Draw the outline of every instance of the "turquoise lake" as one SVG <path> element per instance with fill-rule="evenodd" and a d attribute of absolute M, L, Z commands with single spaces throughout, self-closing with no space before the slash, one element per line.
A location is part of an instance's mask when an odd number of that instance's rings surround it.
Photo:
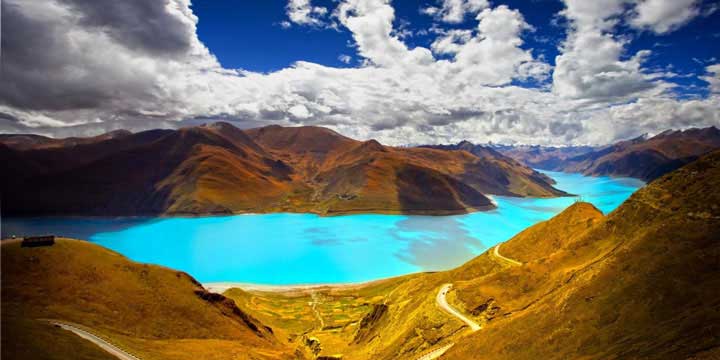
<path fill-rule="evenodd" d="M 617 207 L 644 183 L 638 180 L 625 178 L 588 177 L 577 174 L 544 172 L 558 181 L 555 187 L 580 196 L 549 199 L 494 197 L 499 207 L 493 211 L 451 216 L 359 215 L 325 217 L 309 214 L 268 214 L 189 218 L 7 218 L 2 220 L 2 236 L 50 233 L 89 240 L 123 254 L 135 261 L 158 264 L 187 272 L 202 282 L 237 282 L 267 284 L 296 284 L 362 282 L 421 271 L 442 270 L 456 267 L 494 245 L 506 240 L 527 227 L 555 215 L 579 199 L 592 203 L 606 214 Z"/>

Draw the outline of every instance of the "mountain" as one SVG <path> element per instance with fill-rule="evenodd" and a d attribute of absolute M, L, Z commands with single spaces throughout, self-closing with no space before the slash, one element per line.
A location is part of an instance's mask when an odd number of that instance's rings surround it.
<path fill-rule="evenodd" d="M 281 292 L 231 289 L 221 295 L 209 293 L 185 274 L 160 267 L 134 263 L 113 252 L 83 241 L 63 240 L 47 248 L 21 248 L 16 240 L 2 242 L 2 290 L 3 358 L 81 358 L 100 358 L 91 346 L 45 324 L 44 318 L 81 324 L 148 359 L 221 358 L 419 359 L 426 354 L 443 352 L 442 359 L 514 359 L 714 359 L 720 356 L 720 278 L 717 273 L 720 251 L 720 173 L 720 151 L 715 151 L 646 185 L 609 215 L 604 215 L 591 204 L 578 202 L 549 220 L 537 224 L 453 270 L 433 273 L 420 273 L 358 285 L 302 287 Z M 463 320 L 437 307 L 441 295 L 451 307 L 481 327 L 473 332 Z M 444 296 L 445 284 L 453 284 Z"/>
<path fill-rule="evenodd" d="M 116 130 L 97 136 L 84 138 L 74 137 L 59 139 L 52 138 L 40 135 L 30 134 L 0 134 L 0 143 L 17 150 L 23 150 L 45 148 L 55 148 L 69 146 L 73 146 L 92 143 L 131 135 L 131 132 L 124 130 Z"/>
<path fill-rule="evenodd" d="M 288 128 L 272 126 L 244 131 L 226 123 L 212 124 L 173 130 L 153 130 L 133 134 L 121 131 L 92 138 L 53 139 L 26 135 L 3 135 L 0 139 L 0 162 L 3 173 L 13 174 L 2 178 L 3 212 L 8 215 L 136 215 L 169 214 L 218 214 L 283 211 L 328 214 L 364 212 L 446 214 L 491 209 L 494 205 L 484 194 L 545 197 L 567 195 L 551 186 L 548 179 L 517 163 L 491 161 L 468 153 L 425 149 L 405 149 L 384 146 L 373 140 L 363 142 L 350 139 L 325 128 L 313 127 Z"/>
<path fill-rule="evenodd" d="M 649 138 L 643 136 L 577 155 L 569 156 L 578 150 L 583 150 L 587 148 L 570 148 L 560 152 L 557 148 L 537 148 L 539 147 L 501 149 L 500 151 L 531 166 L 547 170 L 570 172 L 578 172 L 588 175 L 628 176 L 650 181 L 691 162 L 701 156 L 720 147 L 720 131 L 715 127 L 700 129 L 693 129 L 673 131 L 669 130 Z"/>
<path fill-rule="evenodd" d="M 496 194 L 513 196 L 528 191 L 542 193 L 547 192 L 557 194 L 550 185 L 555 183 L 553 179 L 528 167 L 513 159 L 500 153 L 489 146 L 477 145 L 466 141 L 453 145 L 424 145 L 419 148 L 425 148 L 465 152 L 475 155 L 480 161 L 477 167 L 485 170 L 481 173 L 477 172 L 485 177 L 482 179 L 477 179 L 493 190 L 492 193 Z"/>
<path fill-rule="evenodd" d="M 139 358 L 206 359 L 221 358 L 227 354 L 237 354 L 242 359 L 295 359 L 294 353 L 275 337 L 272 329 L 262 324 L 252 315 L 221 295 L 208 293 L 201 285 L 187 274 L 158 266 L 135 263 L 116 253 L 88 242 L 68 239 L 58 239 L 52 247 L 23 248 L 18 240 L 2 241 L 2 344 L 1 355 L 3 359 L 68 359 L 72 358 L 105 359 L 109 357 L 98 348 L 67 331 L 54 328 L 47 319 L 75 325 L 99 335 L 122 348 L 131 349 Z"/>
<path fill-rule="evenodd" d="M 471 279 L 456 286 L 457 304 L 488 323 L 484 329 L 461 340 L 445 356 L 449 359 L 465 359 L 472 354 L 482 354 L 488 359 L 642 358 L 647 359 L 702 359 L 720 355 L 720 340 L 716 335 L 720 330 L 720 298 L 717 260 L 720 255 L 720 193 L 714 190 L 720 185 L 720 152 L 716 151 L 651 183 L 639 191 L 606 218 L 589 206 L 576 205 L 549 221 L 530 228 L 503 245 L 503 256 L 522 260 L 525 264 Z"/>
<path fill-rule="evenodd" d="M 549 170 L 556 169 L 562 166 L 567 159 L 586 154 L 598 149 L 597 147 L 587 146 L 572 146 L 560 147 L 532 145 L 492 145 L 495 150 L 524 164 L 532 168 L 538 169 Z"/>

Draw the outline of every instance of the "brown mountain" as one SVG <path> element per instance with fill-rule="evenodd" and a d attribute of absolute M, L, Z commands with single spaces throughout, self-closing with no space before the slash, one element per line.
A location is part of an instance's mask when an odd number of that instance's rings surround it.
<path fill-rule="evenodd" d="M 494 149 L 499 152 L 531 167 L 536 169 L 551 170 L 561 167 L 567 159 L 575 157 L 589 153 L 598 149 L 598 147 L 586 146 L 572 146 L 560 147 L 532 145 L 493 145 Z"/>
<path fill-rule="evenodd" d="M 511 148 L 499 149 L 505 154 L 534 167 L 549 170 L 569 172 L 580 172 L 587 175 L 627 176 L 649 181 L 691 162 L 701 156 L 720 147 L 720 131 L 715 127 L 700 129 L 690 129 L 682 131 L 675 131 L 669 130 L 650 138 L 641 137 L 594 150 L 574 156 L 568 156 L 575 151 L 582 148 L 573 148 L 560 151 L 561 148 L 540 148 L 536 147 L 522 148 Z"/>
<path fill-rule="evenodd" d="M 477 157 L 466 152 L 386 147 L 375 141 L 360 142 L 320 127 L 285 128 L 274 126 L 243 131 L 224 123 L 172 130 L 155 130 L 138 133 L 116 132 L 92 138 L 53 139 L 24 135 L 0 137 L 0 157 L 3 173 L 13 174 L 2 178 L 3 212 L 10 215 L 72 214 L 97 215 L 194 214 L 289 211 L 328 214 L 361 212 L 448 214 L 493 208 L 492 202 L 483 194 L 519 196 L 558 196 L 566 194 L 550 186 L 548 179 L 517 163 Z"/>
<path fill-rule="evenodd" d="M 124 130 L 116 130 L 97 136 L 84 138 L 78 137 L 72 137 L 59 139 L 33 134 L 0 134 L 0 143 L 17 150 L 23 150 L 45 148 L 54 148 L 87 144 L 131 135 L 131 132 Z"/>
<path fill-rule="evenodd" d="M 494 169 L 490 173 L 501 174 L 508 170 L 513 171 L 520 171 L 522 174 L 515 174 L 512 177 L 515 183 L 509 188 L 532 188 L 536 187 L 538 183 L 542 186 L 555 183 L 553 179 L 524 165 L 511 157 L 503 155 L 490 146 L 474 144 L 467 141 L 463 141 L 453 145 L 425 145 L 420 147 L 455 151 L 466 151 L 480 158 L 483 162 L 482 167 L 486 169 Z M 504 182 L 500 177 L 498 183 L 502 184 Z M 500 185 L 496 191 L 502 191 Z"/>

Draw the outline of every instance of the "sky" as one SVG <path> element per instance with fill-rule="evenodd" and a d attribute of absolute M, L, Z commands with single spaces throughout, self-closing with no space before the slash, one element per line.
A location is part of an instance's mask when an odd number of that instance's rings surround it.
<path fill-rule="evenodd" d="M 221 120 L 246 128 L 276 124 L 288 126 L 313 125 L 329 127 L 347 136 L 363 140 L 373 138 L 391 145 L 459 142 L 556 145 L 603 144 L 671 129 L 720 125 L 720 0 L 395 0 L 193 0 L 135 0 L 113 1 L 83 0 L 3 0 L 1 18 L 0 133 L 34 133 L 58 137 L 94 135 L 121 128 L 138 131 L 155 128 L 173 128 Z"/>

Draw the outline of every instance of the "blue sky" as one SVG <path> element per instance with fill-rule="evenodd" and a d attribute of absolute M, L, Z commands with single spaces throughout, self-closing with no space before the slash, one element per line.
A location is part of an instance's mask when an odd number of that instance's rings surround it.
<path fill-rule="evenodd" d="M 35 133 L 56 136 L 92 135 L 121 128 L 136 131 L 160 127 L 173 128 L 215 120 L 230 121 L 241 129 L 274 124 L 288 126 L 311 125 L 323 126 L 361 140 L 373 138 L 390 145 L 457 142 L 461 141 L 558 145 L 571 144 L 603 144 L 665 130 L 720 125 L 720 0 L 264 0 L 131 0 L 104 2 L 81 0 L 3 0 L 3 31 L 3 85 L 0 89 L 0 132 Z"/>
<path fill-rule="evenodd" d="M 273 72 L 287 67 L 297 61 L 307 61 L 335 67 L 356 67 L 362 59 L 356 52 L 352 35 L 347 29 L 300 26 L 282 27 L 281 23 L 288 20 L 286 9 L 287 2 L 283 0 L 253 1 L 233 0 L 222 1 L 195 0 L 192 4 L 193 11 L 199 18 L 198 35 L 225 68 L 238 68 L 260 72 Z M 647 67 L 670 69 L 678 73 L 699 75 L 705 73 L 705 67 L 716 62 L 720 54 L 720 10 L 708 16 L 698 16 L 681 28 L 666 34 L 656 34 L 650 31 L 638 31 L 625 26 L 617 35 L 629 38 L 628 53 L 633 53 L 643 49 L 651 49 L 653 54 L 647 61 Z M 535 31 L 526 34 L 523 38 L 526 48 L 532 49 L 534 54 L 543 56 L 552 66 L 565 35 L 564 20 L 557 14 L 565 7 L 561 0 L 515 0 L 511 1 L 492 1 L 493 5 L 505 4 L 514 9 L 518 9 Z M 406 0 L 392 2 L 396 13 L 395 28 L 402 28 L 412 31 L 414 35 L 403 38 L 408 47 L 420 46 L 429 47 L 434 39 L 433 34 L 417 34 L 419 30 L 430 29 L 437 22 L 430 16 L 421 13 L 421 9 L 437 4 L 429 0 L 415 1 Z M 683 87 L 675 90 L 686 95 L 707 95 L 706 83 L 696 77 L 674 79 Z M 444 28 L 471 29 L 477 21 L 467 15 L 464 22 L 457 24 L 444 24 Z M 323 6 L 332 10 L 337 1 L 312 1 L 313 6 Z M 704 1 L 703 6 L 709 12 L 719 1 Z M 353 57 L 351 64 L 345 64 L 338 59 L 341 54 Z"/>

